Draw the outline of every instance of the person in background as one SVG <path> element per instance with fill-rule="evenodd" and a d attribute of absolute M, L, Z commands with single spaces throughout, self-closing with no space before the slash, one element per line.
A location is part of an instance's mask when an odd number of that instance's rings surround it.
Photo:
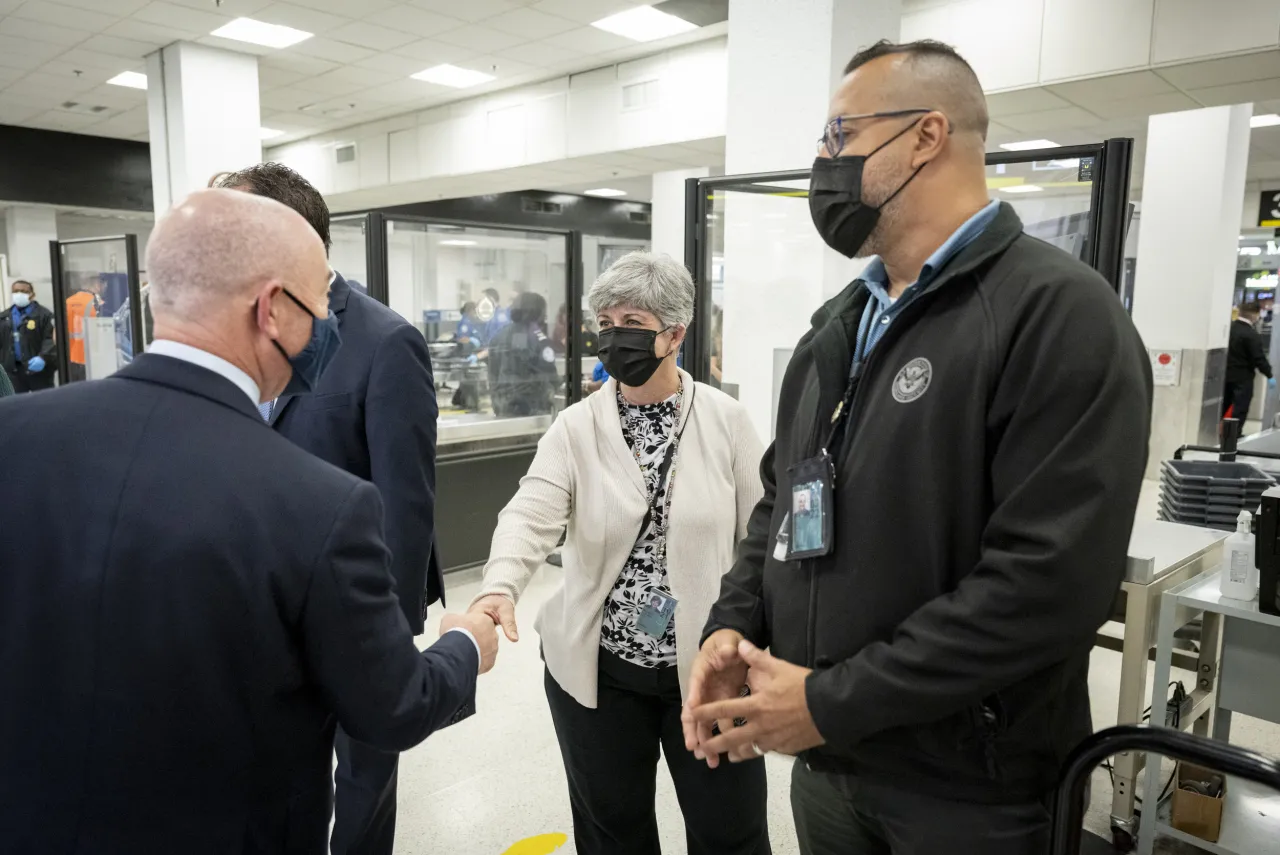
<path fill-rule="evenodd" d="M 429 351 L 422 335 L 398 314 L 372 298 L 351 288 L 338 271 L 329 270 L 328 305 L 343 341 L 327 371 L 308 390 L 292 386 L 277 399 L 263 404 L 263 414 L 275 431 L 303 449 L 357 477 L 373 483 L 383 503 L 391 571 L 404 616 L 414 635 L 423 633 L 427 605 L 444 599 L 443 576 L 434 550 L 435 462 L 438 406 Z M 337 761 L 332 850 L 335 855 L 391 855 L 395 832 L 398 753 L 364 743 L 340 726 L 335 739 Z M 266 163 L 218 177 L 218 186 L 263 196 L 283 203 L 304 217 L 329 251 L 330 213 L 322 195 L 296 171 L 278 163 Z"/>
<path fill-rule="evenodd" d="M 1237 419 L 1242 423 L 1247 420 L 1253 395 L 1255 371 L 1267 377 L 1270 384 L 1274 385 L 1273 373 L 1259 333 L 1256 328 L 1261 311 L 1259 303 L 1252 301 L 1241 304 L 1238 308 L 1237 317 L 1230 326 L 1226 370 L 1222 406 L 1222 417 Z"/>
<path fill-rule="evenodd" d="M 50 389 L 55 385 L 57 350 L 55 335 L 56 322 L 53 312 L 37 302 L 32 284 L 25 280 L 15 280 L 11 285 L 12 305 L 0 318 L 0 361 L 4 368 L 4 373 L 14 392 L 23 393 Z"/>
<path fill-rule="evenodd" d="M 554 410 L 555 393 L 562 382 L 556 366 L 556 354 L 551 341 L 546 334 L 546 302 L 542 295 L 525 291 L 515 298 L 510 313 L 511 322 L 498 333 L 488 347 L 488 366 L 491 399 L 495 416 L 514 417 L 549 414 Z"/>
<path fill-rule="evenodd" d="M 483 324 L 476 315 L 477 305 L 476 301 L 467 301 L 460 309 L 461 318 L 455 332 L 455 341 L 458 346 L 456 354 L 460 357 L 466 357 L 477 353 L 483 348 L 482 333 Z"/>
<path fill-rule="evenodd" d="M 603 362 L 598 360 L 593 369 L 591 378 L 584 383 L 584 389 L 589 394 L 601 389 L 609 379 L 608 371 Z"/>
<path fill-rule="evenodd" d="M 1065 757 L 1092 731 L 1087 679 L 1090 653 L 1120 587 L 1148 449 L 1153 380 L 1146 348 L 1112 288 L 1094 269 L 1027 233 L 1011 205 L 989 200 L 984 158 L 989 113 L 981 84 L 970 65 L 949 46 L 926 40 L 904 44 L 880 42 L 854 55 L 832 99 L 812 170 L 808 199 L 815 228 L 831 248 L 848 257 L 873 256 L 857 279 L 812 315 L 812 328 L 797 345 L 781 386 L 775 440 L 761 468 L 765 492 L 705 626 L 686 711 L 686 746 L 714 767 L 775 751 L 793 756 L 791 800 L 802 855 L 1042 855 L 1049 849 L 1050 807 Z M 821 516 L 821 527 L 806 530 L 796 512 Z"/>
<path fill-rule="evenodd" d="M 477 674 L 491 669 L 499 642 L 491 619 L 473 615 L 446 616 L 439 641 L 419 653 L 398 603 L 383 536 L 378 489 L 304 452 L 265 427 L 256 407 L 290 388 L 317 388 L 336 345 L 336 327 L 327 307 L 328 271 L 323 245 L 306 221 L 275 201 L 223 190 L 202 190 L 180 201 L 154 228 L 147 250 L 156 338 L 150 350 L 107 379 L 0 401 L 0 447 L 22 450 L 5 458 L 5 484 L 21 485 L 21 501 L 7 502 L 4 525 L 47 548 L 6 549 L 0 574 L 0 848 L 6 853 L 267 853 L 313 855 L 326 851 L 331 797 L 330 774 L 335 723 L 385 751 L 407 750 L 473 707 Z"/>
<path fill-rule="evenodd" d="M 668 256 L 632 252 L 607 269 L 589 291 L 590 308 L 600 323 L 600 354 L 612 377 L 601 392 L 563 411 L 540 442 L 534 460 L 517 493 L 499 517 L 481 590 L 471 608 L 500 623 L 511 642 L 519 638 L 514 605 L 563 532 L 563 582 L 544 607 L 535 623 L 546 665 L 545 687 L 568 781 L 578 855 L 656 855 L 660 850 L 654 804 L 656 766 L 661 752 L 672 776 L 683 815 L 689 855 L 768 855 L 766 768 L 759 762 L 709 769 L 683 750 L 680 728 L 681 702 L 702 623 L 761 489 L 758 473 L 761 445 L 741 404 L 710 387 L 695 383 L 674 361 L 694 313 L 694 286 L 685 267 Z"/>
<path fill-rule="evenodd" d="M 85 319 L 97 317 L 102 307 L 102 296 L 106 284 L 100 276 L 89 273 L 74 273 L 70 274 L 77 283 L 77 291 L 66 300 L 66 321 L 68 328 L 68 364 L 69 381 L 75 382 L 85 380 L 87 376 L 85 345 Z"/>
<path fill-rule="evenodd" d="M 491 287 L 483 290 L 478 312 L 481 317 L 488 314 L 488 320 L 483 322 L 482 344 L 486 349 L 496 336 L 513 321 L 509 310 L 501 304 L 499 291 Z"/>

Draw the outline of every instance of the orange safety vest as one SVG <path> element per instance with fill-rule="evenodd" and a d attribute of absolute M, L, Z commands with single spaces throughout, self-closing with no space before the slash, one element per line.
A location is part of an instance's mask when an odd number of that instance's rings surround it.
<path fill-rule="evenodd" d="M 97 299 L 95 295 L 87 291 L 80 291 L 70 297 L 66 302 L 66 309 L 70 340 L 68 351 L 70 363 L 85 365 L 85 343 L 84 318 L 97 316 Z"/>

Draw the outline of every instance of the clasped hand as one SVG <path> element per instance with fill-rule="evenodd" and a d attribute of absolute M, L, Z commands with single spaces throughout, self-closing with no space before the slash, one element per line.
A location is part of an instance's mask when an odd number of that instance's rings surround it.
<path fill-rule="evenodd" d="M 735 630 L 719 630 L 706 640 L 693 667 L 688 695 L 682 716 L 686 747 L 712 768 L 718 767 L 722 753 L 732 762 L 741 762 L 771 751 L 792 755 L 824 743 L 808 709 L 804 683 L 811 670 L 776 658 L 756 647 Z M 750 686 L 751 695 L 738 697 L 743 685 Z M 719 736 L 713 733 L 712 724 L 719 724 Z M 734 719 L 745 720 L 743 726 L 734 726 Z"/>

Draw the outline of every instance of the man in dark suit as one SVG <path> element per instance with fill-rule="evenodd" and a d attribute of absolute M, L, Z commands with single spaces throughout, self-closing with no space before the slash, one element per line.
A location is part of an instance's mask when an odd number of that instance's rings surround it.
<path fill-rule="evenodd" d="M 314 457 L 267 428 L 255 407 L 287 389 L 314 390 L 337 341 L 327 303 L 328 270 L 322 244 L 301 216 L 271 200 L 211 189 L 190 196 L 156 226 L 148 250 L 156 340 L 151 350 L 109 379 L 0 401 L 0 446 L 25 448 L 6 462 L 6 478 L 29 487 L 4 520 L 41 549 L 4 551 L 0 585 L 0 845 L 6 855 L 200 853 L 325 854 L 331 805 L 329 776 L 335 722 L 359 739 L 389 752 L 407 749 L 459 717 L 473 701 L 477 673 L 491 668 L 498 642 L 490 619 L 446 616 L 440 641 L 419 654 L 396 596 L 382 533 L 382 505 L 375 487 Z"/>
<path fill-rule="evenodd" d="M 1263 374 L 1272 383 L 1272 368 L 1256 326 L 1261 311 L 1258 302 L 1246 302 L 1238 307 L 1238 316 L 1229 328 L 1229 341 L 1222 408 L 1223 418 L 1236 418 L 1242 423 L 1247 420 L 1253 395 L 1255 372 Z"/>
<path fill-rule="evenodd" d="M 313 395 L 300 398 L 286 393 L 262 412 L 277 432 L 307 451 L 375 485 L 383 501 L 392 572 L 404 614 L 415 634 L 422 633 L 427 605 L 443 598 L 443 578 L 433 550 L 436 445 L 438 406 L 428 348 L 421 334 L 397 313 L 348 284 L 338 271 L 331 272 L 329 306 L 339 326 L 343 344 Z M 392 855 L 395 828 L 398 756 L 355 741 L 340 727 L 336 736 L 335 817 L 331 843 L 333 855 Z M 271 198 L 296 210 L 330 248 L 330 214 L 322 195 L 296 171 L 278 163 L 265 163 L 218 177 L 217 186 Z"/>

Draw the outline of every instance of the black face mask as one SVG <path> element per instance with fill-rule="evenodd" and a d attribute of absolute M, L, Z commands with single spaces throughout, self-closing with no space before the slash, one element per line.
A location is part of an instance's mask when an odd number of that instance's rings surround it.
<path fill-rule="evenodd" d="M 598 355 L 608 373 L 623 385 L 634 388 L 642 386 L 652 377 L 665 357 L 656 356 L 656 337 L 667 330 L 657 331 L 645 329 L 611 327 L 601 331 L 598 336 L 599 346 Z"/>
<path fill-rule="evenodd" d="M 857 155 L 815 159 L 812 170 L 809 200 L 812 220 L 823 239 L 831 248 L 850 258 L 855 257 L 876 226 L 883 208 L 905 188 L 924 166 L 918 168 L 879 206 L 868 205 L 861 198 L 862 181 L 865 164 L 868 159 L 914 127 L 918 119 L 874 149 L 869 155 Z"/>

